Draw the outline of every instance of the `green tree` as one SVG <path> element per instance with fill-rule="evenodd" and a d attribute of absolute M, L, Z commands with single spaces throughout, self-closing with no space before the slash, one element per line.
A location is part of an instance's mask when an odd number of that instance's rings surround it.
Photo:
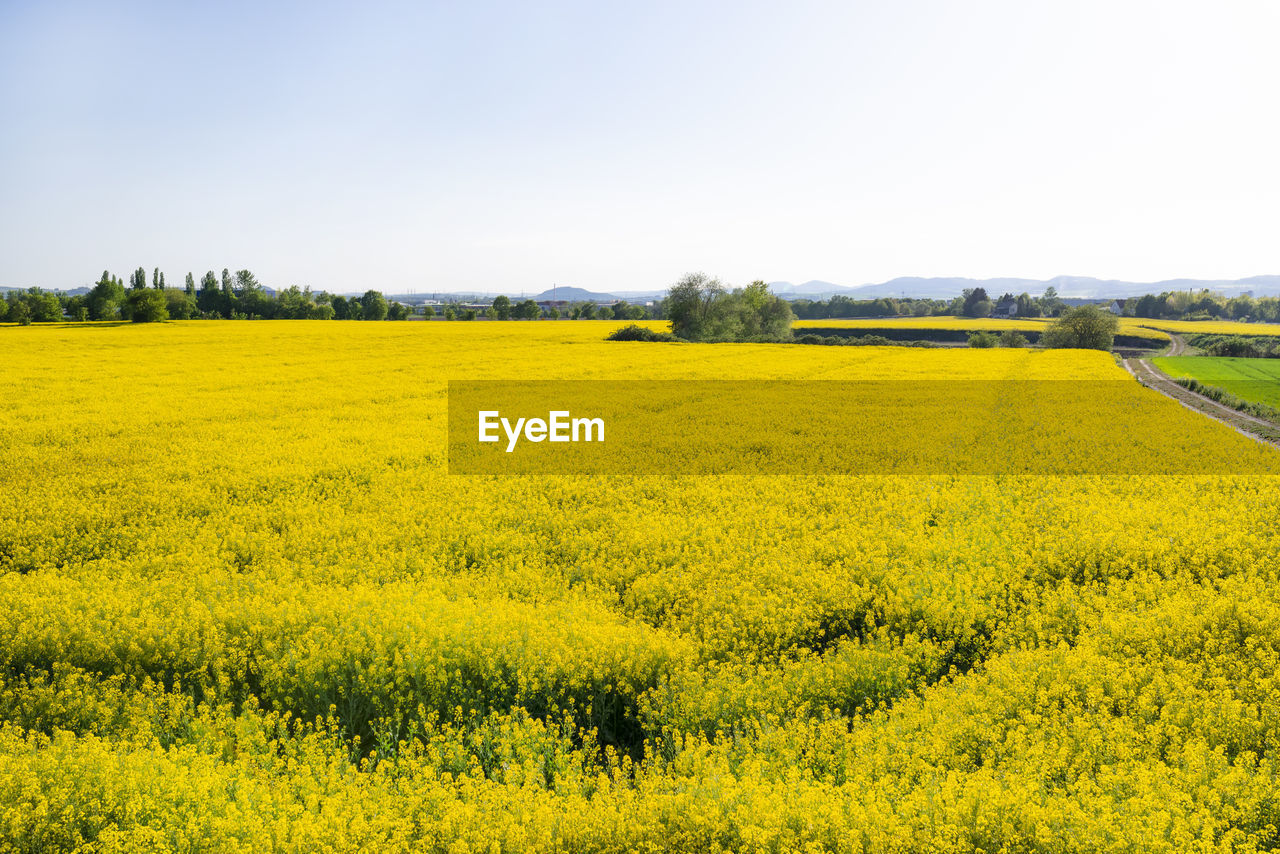
<path fill-rule="evenodd" d="M 142 267 L 138 267 L 131 277 L 130 286 L 130 290 L 140 290 L 146 288 L 146 276 L 145 271 Z"/>
<path fill-rule="evenodd" d="M 155 322 L 163 321 L 168 319 L 167 302 L 164 292 L 153 289 L 136 289 L 129 292 L 128 301 L 131 320 L 136 323 Z"/>
<path fill-rule="evenodd" d="M 765 338 L 775 339 L 788 336 L 795 318 L 789 304 L 784 300 L 770 292 L 766 283 L 758 279 L 750 285 L 730 295 L 728 308 L 737 315 L 738 337 L 750 339 Z"/>
<path fill-rule="evenodd" d="M 162 292 L 165 298 L 166 311 L 168 318 L 181 320 L 194 317 L 199 312 L 195 297 L 184 290 L 176 288 L 165 288 Z"/>
<path fill-rule="evenodd" d="M 968 340 L 968 346 L 974 348 L 991 348 L 995 346 L 997 342 L 997 338 L 994 334 L 983 331 L 978 331 L 969 335 Z"/>
<path fill-rule="evenodd" d="M 314 317 L 316 305 L 311 292 L 309 288 L 300 289 L 297 285 L 293 285 L 277 293 L 271 315 L 276 318 L 289 319 L 306 319 Z"/>
<path fill-rule="evenodd" d="M 31 314 L 30 309 L 25 301 L 17 300 L 9 303 L 8 319 L 12 322 L 14 322 L 21 326 L 26 326 L 31 324 Z"/>
<path fill-rule="evenodd" d="M 185 292 L 190 296 L 194 298 L 196 295 L 196 290 L 194 277 L 192 273 L 188 272 L 185 279 Z"/>
<path fill-rule="evenodd" d="M 436 312 L 434 308 L 430 305 L 423 305 L 423 314 L 425 318 L 430 319 L 436 317 Z"/>
<path fill-rule="evenodd" d="M 663 313 L 671 320 L 674 335 L 689 340 L 709 340 L 776 339 L 788 336 L 795 317 L 789 303 L 769 292 L 767 284 L 758 280 L 746 287 L 728 293 L 720 281 L 699 273 L 694 273 L 686 276 L 671 289 L 663 303 Z"/>
<path fill-rule="evenodd" d="M 505 295 L 500 295 L 493 300 L 492 307 L 494 315 L 498 320 L 509 320 L 511 313 L 511 300 Z"/>
<path fill-rule="evenodd" d="M 964 315 L 970 317 L 985 317 L 991 315 L 992 305 L 991 300 L 983 287 L 965 289 L 963 293 L 964 300 L 962 310 Z"/>
<path fill-rule="evenodd" d="M 645 309 L 641 306 L 631 305 L 624 301 L 620 301 L 612 307 L 613 319 L 618 320 L 635 320 L 644 319 L 646 315 Z"/>
<path fill-rule="evenodd" d="M 453 321 L 455 318 L 455 314 L 454 310 L 452 306 L 447 306 L 444 311 L 443 316 L 446 321 Z"/>
<path fill-rule="evenodd" d="M 334 318 L 340 320 L 346 320 L 351 318 L 349 303 L 346 297 L 339 295 L 335 295 L 331 301 L 331 305 L 334 311 Z"/>
<path fill-rule="evenodd" d="M 535 301 L 531 299 L 527 299 L 517 305 L 514 310 L 515 316 L 529 320 L 538 320 L 541 316 L 541 310 Z"/>
<path fill-rule="evenodd" d="M 392 320 L 406 320 L 409 314 L 409 311 L 406 306 L 399 302 L 391 302 L 388 307 L 387 319 Z"/>
<path fill-rule="evenodd" d="M 695 340 L 711 337 L 716 327 L 715 305 L 725 293 L 724 285 L 718 280 L 699 272 L 688 274 L 669 290 L 663 302 L 664 315 L 671 321 L 673 333 L 678 337 Z"/>
<path fill-rule="evenodd" d="M 1115 316 L 1096 305 L 1088 304 L 1064 311 L 1058 320 L 1049 325 L 1042 338 L 1044 345 L 1050 348 L 1065 348 L 1110 350 L 1120 323 Z"/>
<path fill-rule="evenodd" d="M 196 295 L 198 310 L 207 315 L 223 315 L 223 300 L 217 276 L 210 269 L 201 279 L 200 288 Z"/>
<path fill-rule="evenodd" d="M 230 319 L 237 312 L 238 302 L 233 283 L 232 277 L 228 268 L 224 268 L 221 274 L 221 296 L 219 310 L 223 317 Z"/>
<path fill-rule="evenodd" d="M 236 294 L 239 310 L 249 316 L 259 318 L 271 318 L 274 314 L 275 304 L 252 272 L 246 269 L 235 272 Z"/>
<path fill-rule="evenodd" d="M 380 292 L 373 290 L 368 290 L 360 299 L 363 320 L 382 320 L 386 318 L 388 313 L 388 305 L 386 299 Z"/>
<path fill-rule="evenodd" d="M 38 288 L 31 287 L 24 298 L 30 311 L 30 317 L 33 322 L 56 322 L 62 320 L 63 312 L 61 302 L 55 294 L 44 291 Z"/>
<path fill-rule="evenodd" d="M 1028 343 L 1027 338 L 1019 332 L 1014 330 L 1006 330 L 1000 335 L 998 343 L 1000 347 L 1009 348 L 1025 348 Z"/>
<path fill-rule="evenodd" d="M 1064 310 L 1065 305 L 1059 297 L 1055 287 L 1048 285 L 1040 299 L 1042 309 L 1044 316 L 1054 317 L 1059 315 Z"/>
<path fill-rule="evenodd" d="M 108 271 L 104 270 L 102 276 L 89 293 L 86 300 L 90 318 L 94 320 L 114 320 L 119 317 L 121 307 L 125 305 L 126 299 L 125 289 L 118 279 L 110 275 Z"/>

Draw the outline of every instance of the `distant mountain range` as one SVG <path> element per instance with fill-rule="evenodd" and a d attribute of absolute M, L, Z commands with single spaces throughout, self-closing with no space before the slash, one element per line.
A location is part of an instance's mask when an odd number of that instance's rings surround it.
<path fill-rule="evenodd" d="M 599 301 L 613 302 L 623 298 L 612 294 L 592 291 L 577 287 L 561 286 L 546 290 L 532 297 L 536 301 L 558 300 L 573 302 Z"/>
<path fill-rule="evenodd" d="M 1206 289 L 1231 296 L 1248 292 L 1256 296 L 1280 296 L 1280 275 L 1264 275 L 1240 279 L 1173 279 L 1147 283 L 1069 276 L 1059 276 L 1051 279 L 1003 278 L 976 279 L 959 277 L 899 277 L 886 282 L 849 287 L 819 280 L 811 280 L 798 285 L 783 281 L 768 283 L 773 292 L 787 299 L 827 299 L 837 294 L 854 299 L 873 299 L 881 297 L 903 297 L 947 299 L 960 295 L 965 289 L 983 287 L 994 299 L 1007 292 L 1015 295 L 1025 292 L 1039 296 L 1048 287 L 1054 287 L 1060 297 L 1091 300 L 1126 298 L 1169 291 Z M 611 302 L 620 299 L 637 302 L 663 297 L 665 290 L 600 292 L 574 287 L 561 287 L 543 292 L 532 298 L 539 301 L 554 299 L 573 301 Z"/>
<path fill-rule="evenodd" d="M 1085 277 L 1061 276 L 1046 280 L 1015 278 L 994 278 L 986 279 L 901 277 L 883 283 L 846 287 L 815 279 L 798 285 L 787 282 L 769 283 L 773 292 L 790 299 L 825 299 L 837 294 L 856 299 L 871 299 L 894 296 L 941 299 L 948 299 L 958 295 L 968 288 L 983 287 L 994 299 L 1006 292 L 1017 294 L 1024 292 L 1039 296 L 1047 287 L 1054 287 L 1061 297 L 1092 299 L 1124 298 L 1166 291 L 1207 289 L 1232 296 L 1247 292 L 1255 296 L 1280 295 L 1280 276 L 1265 275 L 1233 280 L 1174 279 L 1148 283 L 1141 283 Z"/>
<path fill-rule="evenodd" d="M 1045 280 L 1018 278 L 975 279 L 958 277 L 900 277 L 881 283 L 849 287 L 815 279 L 799 284 L 781 281 L 768 283 L 773 292 L 787 299 L 827 299 L 837 294 L 854 299 L 873 299 L 883 297 L 903 297 L 951 299 L 969 288 L 983 287 L 993 299 L 1004 293 L 1041 295 L 1047 287 L 1055 287 L 1060 297 L 1082 299 L 1108 299 L 1132 297 L 1169 291 L 1206 289 L 1231 296 L 1248 292 L 1256 296 L 1280 296 L 1280 275 L 1262 275 L 1240 279 L 1175 279 L 1144 283 L 1086 277 L 1060 276 Z M 662 297 L 667 289 L 603 292 L 562 285 L 530 297 L 537 301 L 555 300 L 604 303 L 622 300 L 641 303 Z M 421 301 L 426 296 L 422 291 L 412 294 L 388 294 L 388 298 L 409 302 Z M 441 292 L 436 295 L 443 298 L 481 298 L 476 292 Z M 70 296 L 88 293 L 88 288 L 78 287 L 64 292 Z M 508 292 L 513 300 L 531 298 Z M 0 286 L 0 292 L 21 289 L 9 286 Z M 272 289 L 266 288 L 267 293 L 274 294 Z M 484 294 L 485 300 L 494 294 Z"/>

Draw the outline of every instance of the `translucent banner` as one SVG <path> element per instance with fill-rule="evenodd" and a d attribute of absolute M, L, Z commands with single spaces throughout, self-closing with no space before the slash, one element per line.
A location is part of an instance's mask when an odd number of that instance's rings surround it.
<path fill-rule="evenodd" d="M 738 474 L 1280 474 L 1280 450 L 1258 442 L 1131 381 L 663 381 L 450 381 L 448 391 L 448 454 L 450 474 L 624 474 L 713 475 Z"/>

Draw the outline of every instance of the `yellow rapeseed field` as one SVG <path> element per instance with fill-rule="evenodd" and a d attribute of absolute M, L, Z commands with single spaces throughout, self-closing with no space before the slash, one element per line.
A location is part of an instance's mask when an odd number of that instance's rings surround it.
<path fill-rule="evenodd" d="M 845 328 L 918 329 L 980 331 L 1002 331 L 1007 329 L 1017 331 L 1043 331 L 1047 321 L 1042 319 L 1008 319 L 943 316 L 922 317 L 802 319 L 794 323 L 795 329 L 820 328 Z"/>
<path fill-rule="evenodd" d="M 976 318 L 945 316 L 931 316 L 916 318 L 897 318 L 811 319 L 795 321 L 794 328 L 799 330 L 829 328 L 844 329 L 866 329 L 869 333 L 876 329 L 909 330 L 913 329 L 926 330 L 984 331 L 997 333 L 1009 330 L 1021 332 L 1043 332 L 1052 318 L 1024 318 L 1016 319 Z M 1119 334 L 1167 342 L 1169 337 L 1161 330 L 1169 328 L 1161 321 L 1148 321 L 1122 317 L 1120 325 Z"/>
<path fill-rule="evenodd" d="M 1280 324 L 1259 323 L 1232 321 L 1199 321 L 1157 320 L 1142 318 L 1123 318 L 1121 322 L 1122 330 L 1130 334 L 1136 334 L 1134 330 L 1145 328 L 1160 330 L 1183 334 L 1197 333 L 1254 336 L 1280 336 Z"/>
<path fill-rule="evenodd" d="M 1273 476 L 1136 476 L 1132 445 L 1097 445 L 1117 473 L 1087 476 L 459 476 L 446 471 L 446 381 L 464 379 L 1126 380 L 1111 356 L 1100 352 L 604 342 L 610 322 L 410 323 L 194 321 L 168 324 L 0 328 L 5 393 L 0 429 L 0 852 L 602 851 L 1256 851 L 1280 845 L 1280 482 Z M 1133 408 L 1096 412 L 1097 423 L 1123 417 L 1158 455 L 1162 438 L 1249 455 L 1262 447 L 1133 383 Z"/>

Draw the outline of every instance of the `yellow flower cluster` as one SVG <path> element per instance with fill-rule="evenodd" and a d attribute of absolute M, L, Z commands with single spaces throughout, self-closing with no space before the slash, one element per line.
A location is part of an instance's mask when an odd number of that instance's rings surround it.
<path fill-rule="evenodd" d="M 446 463 L 446 382 L 451 379 L 1126 380 L 1110 355 L 1095 352 L 604 342 L 612 322 L 344 324 L 281 322 L 6 328 L 0 338 L 8 392 L 0 422 L 0 852 L 348 851 L 1254 851 L 1280 846 L 1280 489 L 1275 476 L 1139 476 L 1136 456 L 1203 444 L 1260 453 L 1248 440 L 1132 383 L 1133 402 L 1096 415 L 1128 422 L 1144 441 L 1096 447 L 1118 473 L 1082 476 L 449 476 Z"/>

